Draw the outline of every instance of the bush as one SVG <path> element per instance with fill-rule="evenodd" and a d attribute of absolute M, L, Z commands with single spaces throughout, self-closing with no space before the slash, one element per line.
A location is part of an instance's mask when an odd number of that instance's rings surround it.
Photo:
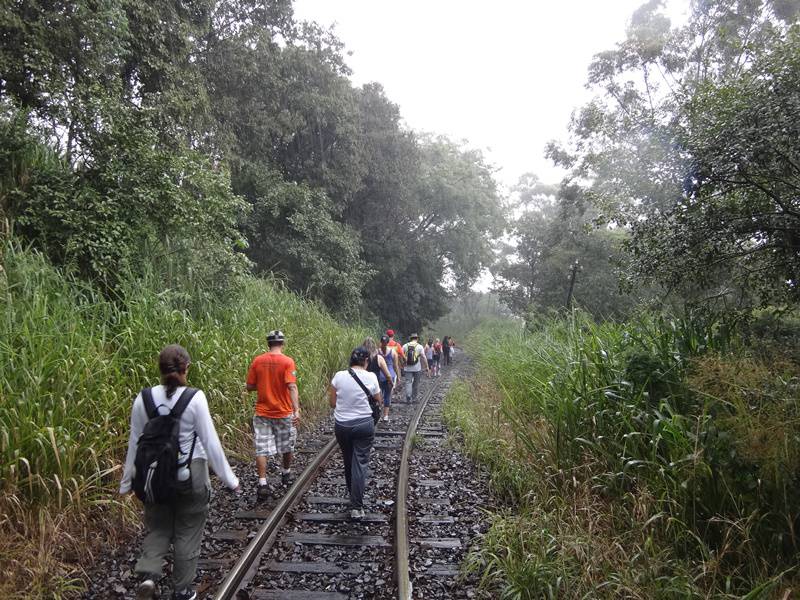
<path fill-rule="evenodd" d="M 515 581 L 542 581 L 538 589 L 569 597 L 673 597 L 741 594 L 780 583 L 780 569 L 793 566 L 798 551 L 793 533 L 798 515 L 793 502 L 799 492 L 797 477 L 800 448 L 797 413 L 797 370 L 789 361 L 767 363 L 750 357 L 725 328 L 712 323 L 644 316 L 628 324 L 597 324 L 577 312 L 525 332 L 516 324 L 493 323 L 478 329 L 468 343 L 479 361 L 481 379 L 472 384 L 497 390 L 491 402 L 470 399 L 474 392 L 457 388 L 449 398 L 447 414 L 451 424 L 463 431 L 468 450 L 493 468 L 495 486 L 514 507 L 514 514 L 500 517 L 474 561 L 488 567 L 487 585 L 503 588 L 507 597 L 548 597 L 548 592 L 521 593 Z M 536 556 L 536 573 L 525 572 L 528 551 L 514 541 L 521 531 L 535 531 L 542 544 L 556 548 Z M 578 542 L 596 547 L 599 558 L 574 554 Z"/>
<path fill-rule="evenodd" d="M 13 231 L 27 242 L 35 244 L 57 267 L 68 267 L 98 285 L 103 292 L 116 291 L 131 275 L 139 277 L 154 258 L 193 273 L 189 280 L 203 280 L 202 293 L 222 291 L 247 269 L 247 258 L 233 249 L 244 244 L 237 226 L 249 210 L 243 199 L 232 192 L 228 172 L 199 153 L 176 142 L 172 149 L 159 140 L 146 111 L 122 112 L 114 117 L 112 126 L 94 141 L 92 159 L 71 166 L 29 130 L 24 113 L 0 116 L 0 220 L 7 218 Z"/>

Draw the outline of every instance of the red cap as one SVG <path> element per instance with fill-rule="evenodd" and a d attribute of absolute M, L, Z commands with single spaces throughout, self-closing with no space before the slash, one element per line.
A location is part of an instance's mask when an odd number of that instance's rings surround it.
<path fill-rule="evenodd" d="M 386 335 L 388 335 L 390 337 L 394 336 L 395 333 L 393 329 L 390 329 L 386 330 Z"/>

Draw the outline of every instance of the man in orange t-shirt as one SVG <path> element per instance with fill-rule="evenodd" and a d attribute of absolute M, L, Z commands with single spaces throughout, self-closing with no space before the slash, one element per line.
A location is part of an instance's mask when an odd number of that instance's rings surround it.
<path fill-rule="evenodd" d="M 257 496 L 261 500 L 266 499 L 270 493 L 266 477 L 268 457 L 281 453 L 283 467 L 281 477 L 282 485 L 290 484 L 290 469 L 296 436 L 296 427 L 300 419 L 300 411 L 295 362 L 283 353 L 285 337 L 281 330 L 273 330 L 267 336 L 269 351 L 256 357 L 249 368 L 246 383 L 247 391 L 257 391 L 257 398 L 253 420 L 254 440 L 256 452 L 256 464 L 259 478 Z"/>

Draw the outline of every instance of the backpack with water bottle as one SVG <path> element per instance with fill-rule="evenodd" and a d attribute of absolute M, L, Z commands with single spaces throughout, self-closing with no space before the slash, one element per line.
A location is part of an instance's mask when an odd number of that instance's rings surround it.
<path fill-rule="evenodd" d="M 179 471 L 188 473 L 197 437 L 195 433 L 186 461 L 178 462 L 180 453 L 179 434 L 181 416 L 198 389 L 186 387 L 173 408 L 166 414 L 160 414 L 153 400 L 151 388 L 144 388 L 141 393 L 148 420 L 139 439 L 134 463 L 135 469 L 132 487 L 137 497 L 143 502 L 149 504 L 165 504 L 174 501 L 179 490 L 191 484 L 178 476 Z"/>

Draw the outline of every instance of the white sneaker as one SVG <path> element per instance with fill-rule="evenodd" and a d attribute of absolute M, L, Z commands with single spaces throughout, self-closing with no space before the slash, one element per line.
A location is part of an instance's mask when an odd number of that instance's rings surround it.
<path fill-rule="evenodd" d="M 154 579 L 144 579 L 140 584 L 137 589 L 136 600 L 150 600 L 155 598 L 155 590 L 156 588 Z"/>
<path fill-rule="evenodd" d="M 363 509 L 359 509 L 353 508 L 350 513 L 350 516 L 352 520 L 359 520 L 365 517 L 365 512 Z"/>
<path fill-rule="evenodd" d="M 387 416 L 383 416 L 383 419 L 382 417 L 383 422 L 388 423 L 389 421 L 389 417 Z"/>

